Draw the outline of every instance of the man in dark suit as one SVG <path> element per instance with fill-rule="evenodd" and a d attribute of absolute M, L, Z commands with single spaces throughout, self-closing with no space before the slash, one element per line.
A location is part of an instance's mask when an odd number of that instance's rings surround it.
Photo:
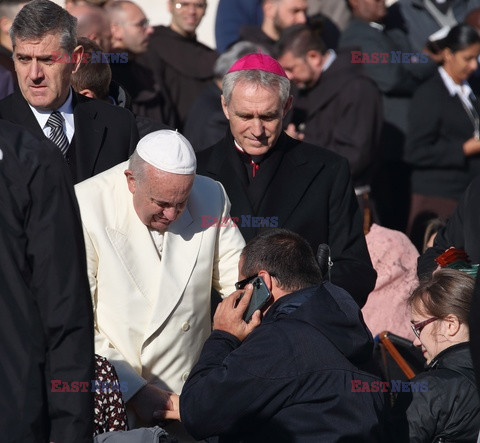
<path fill-rule="evenodd" d="M 33 0 L 24 7 L 16 17 L 11 28 L 12 45 L 14 50 L 14 61 L 20 90 L 0 101 L 0 117 L 28 128 L 40 136 L 47 136 L 57 145 L 64 155 L 75 182 L 80 182 L 127 159 L 134 149 L 138 140 L 138 134 L 133 116 L 129 111 L 98 101 L 78 96 L 73 92 L 70 84 L 72 73 L 78 69 L 82 53 L 82 46 L 77 46 L 76 33 L 76 19 L 61 7 L 48 0 Z"/>
<path fill-rule="evenodd" d="M 78 208 L 69 172 L 57 148 L 44 138 L 38 139 L 19 126 L 0 120 L 0 274 L 0 379 L 0 441 L 5 442 L 66 442 L 85 443 L 91 440 L 93 433 L 93 395 L 90 384 L 94 374 L 93 314 L 86 267 L 85 250 Z"/>
<path fill-rule="evenodd" d="M 281 66 L 272 58 L 263 54 L 249 54 L 235 63 L 224 78 L 222 104 L 230 129 L 225 138 L 212 147 L 198 154 L 198 173 L 208 176 L 223 183 L 232 204 L 231 212 L 232 222 L 237 223 L 247 242 L 260 231 L 270 227 L 283 227 L 298 233 L 308 240 L 315 252 L 321 243 L 329 243 L 333 264 L 331 272 L 332 282 L 349 291 L 359 305 L 363 306 L 370 291 L 375 287 L 376 274 L 371 264 L 364 237 L 360 213 L 353 189 L 347 160 L 334 153 L 319 147 L 292 139 L 282 131 L 282 120 L 293 102 L 289 92 L 290 84 Z M 205 223 L 216 223 L 206 215 Z"/>

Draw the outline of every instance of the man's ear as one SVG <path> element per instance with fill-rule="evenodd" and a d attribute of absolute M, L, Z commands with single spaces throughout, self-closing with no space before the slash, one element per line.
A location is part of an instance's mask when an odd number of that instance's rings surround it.
<path fill-rule="evenodd" d="M 81 94 L 87 97 L 94 99 L 96 98 L 94 92 L 92 90 L 85 88 L 87 89 L 85 89 L 78 91 Z"/>
<path fill-rule="evenodd" d="M 267 288 L 268 288 L 270 292 L 272 292 L 273 284 L 273 279 L 271 275 L 265 270 L 261 270 L 258 272 L 258 276 L 262 277 L 262 278 L 264 281 Z"/>
<path fill-rule="evenodd" d="M 263 8 L 263 11 L 264 17 L 271 18 L 275 16 L 276 15 L 276 11 L 278 7 L 275 0 L 264 0 L 262 10 Z"/>
<path fill-rule="evenodd" d="M 310 50 L 305 54 L 305 58 L 310 66 L 312 66 L 316 68 L 321 68 L 326 60 L 326 56 L 318 51 L 316 50 Z"/>
<path fill-rule="evenodd" d="M 83 46 L 79 45 L 74 49 L 71 56 L 72 66 L 72 74 L 76 73 L 79 69 L 80 65 L 83 61 L 84 50 Z"/>
<path fill-rule="evenodd" d="M 225 99 L 223 95 L 221 95 L 221 100 L 222 108 L 225 116 L 229 121 L 230 119 L 227 103 L 226 105 L 226 103 Z"/>
<path fill-rule="evenodd" d="M 126 177 L 127 183 L 129 190 L 132 194 L 135 194 L 136 187 L 136 183 L 132 170 L 127 169 L 127 170 L 124 171 L 124 173 Z"/>

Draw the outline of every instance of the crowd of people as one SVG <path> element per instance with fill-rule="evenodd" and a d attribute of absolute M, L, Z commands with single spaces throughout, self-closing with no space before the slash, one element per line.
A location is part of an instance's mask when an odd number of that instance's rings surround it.
<path fill-rule="evenodd" d="M 398 0 L 387 8 L 384 0 L 219 0 L 216 23 L 216 49 L 198 42 L 196 33 L 207 8 L 207 0 L 165 0 L 172 18 L 168 26 L 152 26 L 139 3 L 128 0 L 67 0 L 63 7 L 49 0 L 0 0 L 0 308 L 1 442 L 83 442 L 205 441 L 252 442 L 387 442 L 476 441 L 480 436 L 480 275 L 476 276 L 479 262 L 480 136 L 480 68 L 480 0 Z M 382 330 L 394 336 L 423 368 L 412 370 L 402 356 L 379 343 Z M 386 356 L 388 350 L 403 370 L 400 380 L 392 379 Z M 266 299 L 257 306 L 260 287 Z M 446 254 L 458 260 L 436 261 Z M 254 305 L 251 320 L 243 314 Z"/>

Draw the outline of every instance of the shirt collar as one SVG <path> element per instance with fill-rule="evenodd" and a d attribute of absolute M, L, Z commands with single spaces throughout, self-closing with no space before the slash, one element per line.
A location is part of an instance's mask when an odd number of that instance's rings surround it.
<path fill-rule="evenodd" d="M 68 97 L 61 107 L 60 107 L 55 111 L 59 111 L 64 118 L 67 127 L 71 127 L 73 129 L 74 125 L 73 112 L 73 106 L 72 102 L 73 98 L 72 89 L 70 88 Z M 54 110 L 50 110 L 38 109 L 28 104 L 39 124 L 42 129 L 45 127 L 46 123 L 51 114 Z"/>
<path fill-rule="evenodd" d="M 472 92 L 468 82 L 465 81 L 460 85 L 454 82 L 454 81 L 451 77 L 443 67 L 439 67 L 438 70 L 441 77 L 445 85 L 451 96 L 462 95 L 468 97 Z"/>
<path fill-rule="evenodd" d="M 373 28 L 378 30 L 379 31 L 383 32 L 385 28 L 385 26 L 376 22 L 369 22 L 369 26 Z"/>
<path fill-rule="evenodd" d="M 337 57 L 337 56 L 336 52 L 332 49 L 329 49 L 326 54 L 328 58 L 327 59 L 324 64 L 322 68 L 322 72 L 325 72 L 333 63 Z"/>

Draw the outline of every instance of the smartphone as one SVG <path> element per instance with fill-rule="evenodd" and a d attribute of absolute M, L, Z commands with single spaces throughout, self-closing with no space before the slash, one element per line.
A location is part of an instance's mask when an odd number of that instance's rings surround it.
<path fill-rule="evenodd" d="M 256 310 L 261 309 L 267 304 L 271 297 L 271 294 L 264 281 L 261 277 L 258 276 L 250 282 L 253 286 L 253 292 L 248 306 L 244 313 L 243 318 L 247 323 L 251 320 L 253 314 Z"/>

